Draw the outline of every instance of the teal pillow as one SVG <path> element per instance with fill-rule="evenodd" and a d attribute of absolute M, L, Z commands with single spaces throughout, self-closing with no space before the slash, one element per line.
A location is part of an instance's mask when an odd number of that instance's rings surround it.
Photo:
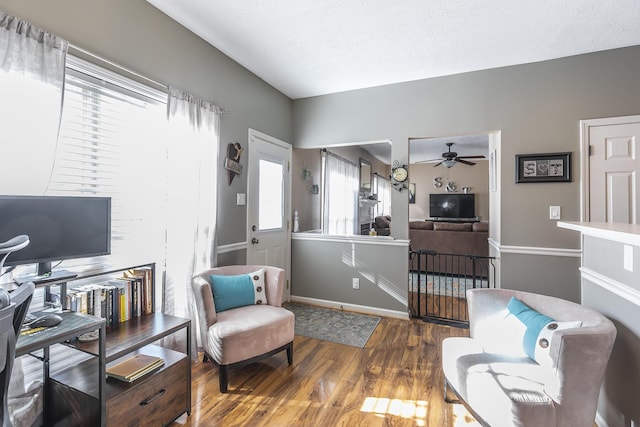
<path fill-rule="evenodd" d="M 210 275 L 211 284 L 216 312 L 220 312 L 231 309 L 249 305 L 260 304 L 266 303 L 266 295 L 264 287 L 264 269 L 252 273 L 232 276 L 226 275 Z"/>
<path fill-rule="evenodd" d="M 533 309 L 514 297 L 511 298 L 506 309 L 525 325 L 526 329 L 524 335 L 522 344 L 525 352 L 531 359 L 535 360 L 536 345 L 541 331 L 545 328 L 545 326 L 554 321 L 554 319 L 540 313 Z"/>

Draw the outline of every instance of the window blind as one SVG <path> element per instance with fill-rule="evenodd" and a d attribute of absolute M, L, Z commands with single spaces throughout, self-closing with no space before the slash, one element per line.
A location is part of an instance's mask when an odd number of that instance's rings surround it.
<path fill-rule="evenodd" d="M 147 256 L 142 262 L 149 262 L 150 253 L 156 259 L 164 246 L 166 183 L 166 145 L 163 138 L 166 127 L 166 94 L 70 55 L 67 61 L 62 117 L 54 165 L 46 194 L 63 195 L 107 196 L 112 198 L 112 256 L 127 256 L 130 261 L 135 254 Z M 98 257 L 94 262 L 104 262 Z"/>

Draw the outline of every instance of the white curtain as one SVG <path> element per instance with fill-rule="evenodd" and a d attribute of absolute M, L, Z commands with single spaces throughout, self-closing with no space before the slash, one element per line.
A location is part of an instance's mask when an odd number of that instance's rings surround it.
<path fill-rule="evenodd" d="M 218 166 L 219 128 L 221 109 L 213 104 L 198 99 L 187 93 L 170 89 L 168 104 L 168 114 L 170 129 L 168 148 L 168 176 L 166 252 L 166 275 L 163 285 L 163 313 L 170 314 L 192 319 L 192 354 L 196 358 L 195 345 L 199 348 L 196 317 L 191 288 L 191 278 L 196 274 L 214 266 L 216 244 L 215 240 L 217 187 L 216 182 Z"/>
<path fill-rule="evenodd" d="M 359 234 L 358 223 L 359 169 L 357 165 L 329 152 L 323 152 L 324 160 L 323 215 L 323 234 L 349 235 Z"/>
<path fill-rule="evenodd" d="M 2 164 L 0 170 L 1 192 L 5 194 L 42 194 L 46 188 L 53 165 L 61 113 L 66 54 L 68 46 L 66 41 L 15 17 L 0 11 L 0 108 L 0 116 L 2 123 L 0 130 L 0 143 Z"/>
<path fill-rule="evenodd" d="M 376 175 L 376 179 L 377 187 L 376 192 L 378 196 L 377 213 L 378 216 L 383 215 L 391 215 L 391 187 L 390 180 L 386 179 L 379 175 Z"/>
<path fill-rule="evenodd" d="M 0 194 L 41 194 L 45 191 L 52 169 L 60 123 L 67 42 L 24 21 L 0 11 Z M 8 401 L 12 425 L 30 425 L 38 418 L 42 403 L 42 385 L 40 381 L 25 384 L 21 358 L 17 358 L 14 365 Z"/>

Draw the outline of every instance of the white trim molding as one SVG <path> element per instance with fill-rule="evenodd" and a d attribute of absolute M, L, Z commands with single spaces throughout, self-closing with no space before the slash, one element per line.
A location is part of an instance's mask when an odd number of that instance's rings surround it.
<path fill-rule="evenodd" d="M 393 237 L 385 236 L 378 236 L 374 237 L 370 236 L 347 236 L 329 235 L 311 232 L 300 232 L 298 233 L 292 233 L 292 240 L 318 241 L 333 242 L 347 243 L 368 244 L 390 246 L 402 246 L 409 247 L 409 240 L 395 239 Z"/>
<path fill-rule="evenodd" d="M 502 245 L 498 242 L 492 239 L 489 239 L 489 244 L 500 253 L 520 254 L 529 255 L 557 256 L 568 257 L 575 257 L 580 258 L 582 254 L 582 249 L 553 248 L 541 247 L 516 246 L 510 245 Z"/>
<path fill-rule="evenodd" d="M 597 285 L 605 289 L 638 306 L 640 306 L 640 291 L 620 282 L 619 282 L 590 269 L 582 266 L 580 269 L 581 274 L 581 278 Z"/>
<path fill-rule="evenodd" d="M 586 235 L 598 238 L 605 239 L 629 245 L 640 246 L 640 225 L 636 224 L 616 223 L 581 222 L 558 222 L 558 227 L 576 231 L 579 231 L 582 235 Z"/>
<path fill-rule="evenodd" d="M 405 320 L 409 320 L 409 313 L 374 307 L 360 305 L 326 300 L 306 297 L 291 295 L 290 301 L 304 303 L 329 308 L 352 311 L 361 313 Z"/>
<path fill-rule="evenodd" d="M 225 245 L 217 246 L 217 254 L 220 254 L 232 252 L 243 250 L 246 250 L 248 246 L 248 242 L 244 241 L 246 242 L 241 242 L 229 244 Z"/>

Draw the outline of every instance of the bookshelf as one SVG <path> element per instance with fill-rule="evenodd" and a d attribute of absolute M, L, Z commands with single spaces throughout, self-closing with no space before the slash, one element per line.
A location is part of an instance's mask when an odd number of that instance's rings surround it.
<path fill-rule="evenodd" d="M 45 425 L 91 425 L 112 426 L 135 425 L 167 425 L 184 413 L 191 414 L 191 354 L 190 347 L 191 325 L 189 320 L 156 312 L 155 304 L 151 304 L 151 312 L 130 317 L 127 321 L 109 323 L 108 317 L 102 312 L 100 317 L 84 314 L 77 315 L 95 319 L 105 324 L 103 338 L 94 341 L 82 342 L 74 337 L 61 343 L 92 356 L 83 362 L 62 370 L 57 370 L 45 360 Z M 67 297 L 71 298 L 76 282 L 85 285 L 93 279 L 97 283 L 131 270 L 146 270 L 151 271 L 147 278 L 151 287 L 149 295 L 155 303 L 155 263 L 128 266 L 110 266 L 84 271 L 74 271 L 75 277 L 36 283 L 37 287 L 59 286 L 62 306 L 68 308 Z M 106 377 L 106 368 L 137 354 L 143 354 L 162 358 L 165 365 L 130 383 Z M 157 343 L 175 333 L 186 333 L 186 344 L 183 351 L 163 347 Z M 54 343 L 48 342 L 43 344 L 43 348 Z"/>

